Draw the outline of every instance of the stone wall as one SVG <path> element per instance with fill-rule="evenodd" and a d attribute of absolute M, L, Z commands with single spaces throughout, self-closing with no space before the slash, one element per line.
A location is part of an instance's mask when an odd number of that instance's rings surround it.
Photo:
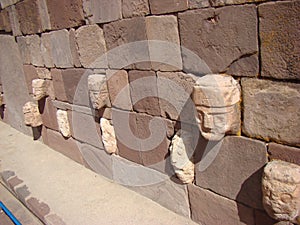
<path fill-rule="evenodd" d="M 277 223 L 264 210 L 262 198 L 262 176 L 265 165 L 272 160 L 280 160 L 300 165 L 300 1 L 227 0 L 5 0 L 0 0 L 0 111 L 1 119 L 17 129 L 42 141 L 54 149 L 90 169 L 150 198 L 169 209 L 203 224 L 231 224 L 266 225 Z"/>

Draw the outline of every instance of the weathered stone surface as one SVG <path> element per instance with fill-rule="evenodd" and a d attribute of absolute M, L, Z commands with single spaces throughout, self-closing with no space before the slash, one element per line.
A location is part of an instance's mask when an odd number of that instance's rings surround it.
<path fill-rule="evenodd" d="M 81 25 L 84 23 L 84 15 L 82 7 L 82 0 L 46 0 L 52 29 L 60 29 L 73 27 Z"/>
<path fill-rule="evenodd" d="M 182 11 L 188 9 L 188 0 L 166 0 L 162 1 L 158 0 L 149 0 L 150 7 L 152 15 L 153 14 L 160 14 L 173 12 Z"/>
<path fill-rule="evenodd" d="M 25 124 L 29 126 L 36 127 L 42 125 L 42 121 L 41 116 L 38 107 L 39 106 L 35 103 L 31 102 L 27 102 L 23 107 L 24 119 Z"/>
<path fill-rule="evenodd" d="M 149 7 L 148 0 L 123 0 L 122 3 L 122 9 L 123 17 L 125 18 L 139 16 L 144 16 L 149 14 L 150 12 Z"/>
<path fill-rule="evenodd" d="M 51 33 L 42 33 L 41 38 L 41 53 L 43 61 L 46 67 L 54 67 L 54 64 L 52 56 L 51 36 Z"/>
<path fill-rule="evenodd" d="M 52 79 L 51 74 L 51 72 L 46 68 L 36 68 L 36 71 L 38 78 L 42 79 L 46 79 L 50 80 Z"/>
<path fill-rule="evenodd" d="M 289 221 L 293 223 L 300 224 L 300 166 L 287 162 L 274 160 L 268 163 L 264 170 L 262 182 L 263 198 L 263 203 L 265 209 L 269 215 L 277 220 L 284 221 Z"/>
<path fill-rule="evenodd" d="M 69 31 L 69 37 L 70 47 L 73 59 L 74 66 L 77 67 L 81 67 L 81 65 L 79 57 L 78 47 L 76 41 L 75 29 L 71 28 Z"/>
<path fill-rule="evenodd" d="M 117 20 L 122 18 L 122 1 L 120 0 L 83 0 L 83 5 L 86 17 L 88 18 L 89 23 L 93 24 L 96 23 L 105 23 Z"/>
<path fill-rule="evenodd" d="M 109 94 L 110 100 L 113 107 L 126 110 L 131 110 L 132 106 L 130 96 L 130 90 L 129 86 L 128 75 L 126 71 L 124 70 L 118 70 L 120 71 L 112 70 L 108 70 L 106 74 L 107 78 L 107 83 Z"/>
<path fill-rule="evenodd" d="M 179 36 L 178 29 L 177 17 L 171 15 L 169 16 L 156 16 L 146 17 L 146 24 L 147 38 L 150 40 L 156 40 L 163 41 L 158 44 L 152 45 L 154 44 L 149 44 L 149 51 L 152 69 L 156 70 L 165 71 L 177 71 L 182 69 L 182 61 L 181 56 Z"/>
<path fill-rule="evenodd" d="M 196 173 L 196 184 L 204 188 L 208 188 L 215 192 L 224 196 L 255 208 L 262 209 L 262 204 L 261 200 L 262 196 L 261 189 L 261 185 L 262 167 L 267 163 L 267 150 L 265 144 L 262 142 L 243 137 L 227 136 L 220 142 L 207 146 L 205 150 L 207 152 L 198 163 L 195 167 Z M 197 154 L 201 154 L 199 150 Z"/>
<path fill-rule="evenodd" d="M 10 32 L 12 31 L 9 18 L 9 14 L 7 9 L 3 9 L 5 10 L 1 10 L 0 13 L 0 30 L 4 30 L 6 32 Z"/>
<path fill-rule="evenodd" d="M 191 208 L 192 219 L 197 222 L 204 225 L 219 224 L 242 224 L 253 225 L 255 224 L 254 217 L 252 209 L 228 199 L 201 188 L 194 185 L 188 185 L 189 197 Z"/>
<path fill-rule="evenodd" d="M 21 0 L 1 0 L 0 3 L 2 9 L 3 9 L 20 1 Z"/>
<path fill-rule="evenodd" d="M 161 114 L 159 104 L 157 84 L 157 80 L 156 75 L 154 71 L 142 71 L 132 70 L 134 71 L 129 71 L 128 77 L 129 77 L 130 86 L 130 90 L 131 100 L 133 105 L 133 109 L 138 112 L 143 112 L 151 115 L 158 116 Z"/>
<path fill-rule="evenodd" d="M 214 0 L 211 2 L 212 6 L 222 6 L 227 5 L 238 4 L 249 3 L 262 2 L 267 0 Z"/>
<path fill-rule="evenodd" d="M 40 39 L 38 35 L 28 35 L 30 36 L 18 37 L 17 36 L 17 40 L 20 51 L 22 56 L 23 62 L 25 64 L 32 64 L 36 66 L 42 66 L 44 65 L 43 60 L 41 53 L 40 44 Z"/>
<path fill-rule="evenodd" d="M 102 29 L 97 25 L 96 24 L 94 25 L 89 25 L 83 26 L 76 30 L 76 38 L 78 46 L 79 54 L 80 61 L 83 67 L 88 68 L 105 68 L 107 67 L 107 63 L 106 56 L 104 55 L 106 52 L 106 47 Z"/>
<path fill-rule="evenodd" d="M 56 114 L 59 130 L 63 136 L 67 138 L 71 137 L 71 134 L 69 121 L 67 111 L 59 109 L 56 112 Z"/>
<path fill-rule="evenodd" d="M 8 6 L 9 18 L 12 30 L 14 36 L 18 36 L 22 35 L 20 28 L 20 25 L 17 13 L 14 5 L 13 5 L 9 7 Z"/>
<path fill-rule="evenodd" d="M 184 183 L 192 183 L 194 179 L 194 175 L 195 173 L 194 168 L 193 157 L 194 149 L 191 142 L 193 142 L 193 136 L 189 134 L 189 133 L 185 131 L 180 131 L 182 132 L 179 132 L 173 137 L 172 142 L 170 147 L 170 151 L 171 163 L 178 178 Z"/>
<path fill-rule="evenodd" d="M 300 102 L 300 84 L 286 83 L 254 79 L 242 79 L 244 112 L 243 131 L 248 135 L 254 137 L 259 137 L 268 140 L 273 140 L 284 143 L 288 143 L 292 145 L 300 145 L 300 112 L 299 108 Z"/>
<path fill-rule="evenodd" d="M 274 143 L 269 143 L 268 148 L 269 155 L 270 159 L 275 159 L 285 161 L 292 163 L 297 164 L 300 166 L 300 149 L 298 148 L 278 144 Z"/>
<path fill-rule="evenodd" d="M 34 93 L 32 91 L 32 80 L 37 79 L 38 77 L 37 71 L 35 67 L 31 65 L 24 65 L 23 68 L 24 73 L 27 86 L 27 90 L 29 94 L 30 94 Z"/>
<path fill-rule="evenodd" d="M 100 121 L 100 126 L 102 133 L 102 141 L 106 152 L 110 154 L 117 153 L 117 146 L 115 134 L 114 127 L 110 124 L 109 120 L 105 119 L 106 118 L 101 118 Z"/>
<path fill-rule="evenodd" d="M 92 104 L 93 108 L 97 109 L 101 109 L 105 107 L 105 106 L 109 107 L 111 106 L 109 98 L 109 96 L 106 79 L 106 75 L 104 74 L 92 74 L 88 76 L 88 88 L 89 92 L 90 100 Z"/>
<path fill-rule="evenodd" d="M 238 69 L 232 70 L 237 74 L 230 74 L 233 75 L 244 74 L 248 76 L 255 76 L 258 72 L 258 59 L 257 54 L 258 50 L 257 29 L 257 18 L 255 5 L 247 5 L 243 6 L 231 6 L 213 9 L 200 9 L 179 14 L 179 20 L 181 44 L 186 48 L 197 54 L 207 65 L 211 71 L 210 73 L 218 73 L 228 71 L 233 64 L 242 59 L 243 61 L 248 57 L 254 58 L 256 62 L 250 72 L 248 67 L 242 66 Z M 184 70 L 196 74 L 206 74 L 207 70 L 200 61 L 195 66 L 195 62 L 189 56 L 184 54 L 183 57 Z M 237 21 L 235 18 L 241 18 Z"/>
<path fill-rule="evenodd" d="M 205 8 L 210 6 L 210 4 L 208 0 L 188 0 L 189 8 L 192 9 L 201 8 Z"/>
<path fill-rule="evenodd" d="M 39 100 L 47 96 L 48 94 L 47 95 L 48 88 L 48 84 L 46 80 L 42 79 L 33 79 L 32 82 L 32 91 L 34 100 Z"/>
<path fill-rule="evenodd" d="M 299 62 L 300 56 L 300 25 L 298 22 L 300 18 L 299 14 L 300 6 L 300 1 L 290 1 L 288 2 L 284 2 L 268 3 L 260 5 L 258 9 L 260 20 L 260 26 L 259 30 L 260 34 L 261 46 L 262 76 L 267 77 L 271 77 L 279 79 L 300 79 L 300 66 Z"/>
<path fill-rule="evenodd" d="M 51 99 L 47 98 L 46 99 L 44 104 L 41 108 L 40 106 L 40 112 L 42 117 L 43 125 L 53 130 L 59 131 L 59 130 L 56 113 L 57 111 L 58 110 L 54 107 L 53 102 Z"/>

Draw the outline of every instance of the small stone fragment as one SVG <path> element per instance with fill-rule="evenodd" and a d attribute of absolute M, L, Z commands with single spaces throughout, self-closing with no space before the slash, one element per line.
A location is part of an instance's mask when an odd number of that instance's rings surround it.
<path fill-rule="evenodd" d="M 102 133 L 102 141 L 106 151 L 110 154 L 116 153 L 117 151 L 117 145 L 114 128 L 107 119 L 103 118 L 101 118 L 100 121 L 100 125 Z"/>
<path fill-rule="evenodd" d="M 71 133 L 70 126 L 68 118 L 67 111 L 59 109 L 58 109 L 56 113 L 59 129 L 62 135 L 67 138 L 71 137 Z"/>
<path fill-rule="evenodd" d="M 110 107 L 111 105 L 109 100 L 109 96 L 107 86 L 106 79 L 106 75 L 100 74 L 93 74 L 88 76 L 88 87 L 90 99 L 93 106 L 93 108 L 98 109 L 104 108 L 106 106 Z"/>
<path fill-rule="evenodd" d="M 262 182 L 263 198 L 263 204 L 265 209 L 270 216 L 275 219 L 281 221 L 289 221 L 296 224 L 300 224 L 300 166 L 290 163 L 283 161 L 275 160 L 268 163 L 264 170 Z"/>
<path fill-rule="evenodd" d="M 39 100 L 47 96 L 48 94 L 47 95 L 48 88 L 48 84 L 46 80 L 40 79 L 34 79 L 33 81 L 32 79 L 32 84 L 33 96 L 34 100 Z"/>
<path fill-rule="evenodd" d="M 51 80 L 52 79 L 51 74 L 51 72 L 46 68 L 36 68 L 36 70 L 37 74 L 40 79 L 47 79 Z"/>
<path fill-rule="evenodd" d="M 42 125 L 42 119 L 39 111 L 38 106 L 36 103 L 32 102 L 27 102 L 23 107 L 24 120 L 26 125 L 33 127 L 37 127 L 41 125 Z"/>

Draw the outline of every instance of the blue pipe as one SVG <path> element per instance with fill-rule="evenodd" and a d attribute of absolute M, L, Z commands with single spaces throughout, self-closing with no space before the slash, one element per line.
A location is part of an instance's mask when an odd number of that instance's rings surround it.
<path fill-rule="evenodd" d="M 13 222 L 15 225 L 22 225 L 11 212 L 7 209 L 5 205 L 0 201 L 0 207 Z"/>

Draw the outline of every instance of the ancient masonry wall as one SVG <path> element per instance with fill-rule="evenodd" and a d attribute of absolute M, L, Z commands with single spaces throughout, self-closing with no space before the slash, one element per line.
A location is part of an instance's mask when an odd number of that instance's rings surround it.
<path fill-rule="evenodd" d="M 262 194 L 262 178 L 265 165 L 271 160 L 281 160 L 297 167 L 300 163 L 300 1 L 228 0 L 23 0 L 0 0 L 0 91 L 1 119 L 17 129 L 42 141 L 52 148 L 83 165 L 150 198 L 173 211 L 203 224 L 246 224 L 267 225 L 276 223 L 273 210 L 268 210 L 268 193 Z M 300 216 L 285 219 L 299 224 Z"/>

